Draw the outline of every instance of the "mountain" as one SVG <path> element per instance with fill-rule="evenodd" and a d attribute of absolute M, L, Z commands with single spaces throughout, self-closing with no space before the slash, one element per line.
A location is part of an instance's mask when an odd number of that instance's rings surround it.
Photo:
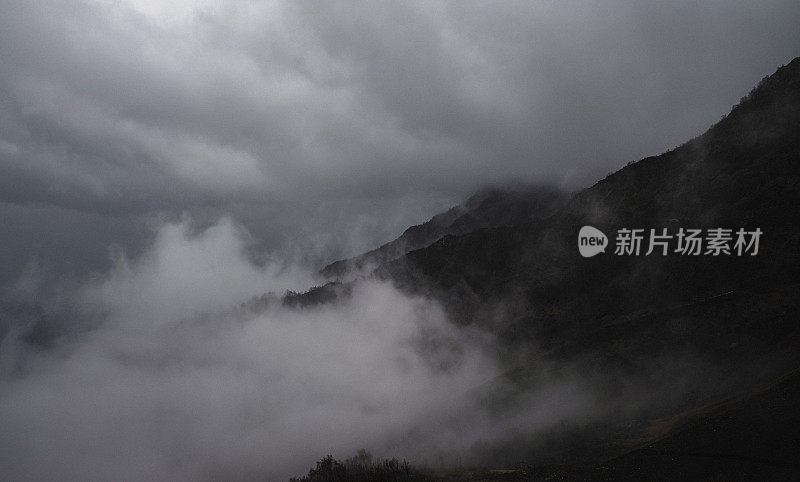
<path fill-rule="evenodd" d="M 568 373 L 594 388 L 597 417 L 563 424 L 549 432 L 485 447 L 471 455 L 475 465 L 513 466 L 522 462 L 543 468 L 542 479 L 575 480 L 701 478 L 762 480 L 796 474 L 800 402 L 797 373 L 800 368 L 800 102 L 800 61 L 799 57 L 762 80 L 730 113 L 701 135 L 666 153 L 636 161 L 575 195 L 551 215 L 531 222 L 445 235 L 431 244 L 380 264 L 371 275 L 392 282 L 404 291 L 440 299 L 456 323 L 481 326 L 499 339 L 498 353 L 509 368 L 504 375 L 475 391 L 489 410 L 499 413 L 514 410 L 527 394 L 544 387 L 555 373 Z M 763 232 L 757 255 L 688 256 L 677 253 L 631 256 L 614 254 L 615 237 L 623 229 L 639 228 L 677 236 L 679 230 L 724 228 Z M 610 245 L 604 254 L 584 259 L 577 250 L 578 230 L 588 224 L 607 234 Z"/>
<path fill-rule="evenodd" d="M 595 382 L 601 395 L 613 407 L 642 402 L 636 413 L 618 414 L 608 426 L 583 427 L 570 445 L 551 451 L 553 459 L 581 464 L 596 463 L 655 440 L 653 427 L 683 415 L 703 419 L 703 407 L 734 397 L 746 397 L 762 385 L 800 367 L 800 209 L 800 59 L 796 59 L 760 83 L 732 112 L 702 135 L 669 152 L 634 163 L 581 192 L 551 217 L 535 223 L 446 237 L 379 268 L 375 273 L 412 292 L 430 294 L 442 300 L 460 323 L 478 323 L 492 330 L 510 348 L 525 348 L 534 340 L 536 348 L 506 376 L 516 387 L 536 387 L 542 365 L 570 366 Z M 609 252 L 590 258 L 582 258 L 577 251 L 577 232 L 583 225 L 595 226 L 611 236 L 620 228 L 666 229 L 674 235 L 679 228 L 726 228 L 764 231 L 758 256 L 616 256 Z M 783 452 L 775 452 L 771 462 L 778 467 L 791 462 Z M 518 454 L 519 458 L 548 459 L 532 447 L 530 453 Z M 785 412 L 772 414 L 788 423 L 797 418 Z M 625 431 L 607 428 L 635 420 Z M 494 461 L 510 450 L 507 446 L 495 454 Z M 504 312 L 498 323 L 497 310 Z M 769 416 L 770 406 L 761 409 Z"/>
<path fill-rule="evenodd" d="M 507 185 L 507 186 L 486 188 L 475 194 L 465 202 L 435 216 L 425 223 L 408 228 L 400 237 L 377 248 L 354 258 L 336 261 L 322 269 L 319 273 L 326 279 L 339 279 L 347 275 L 367 272 L 386 262 L 396 259 L 411 251 L 425 247 L 446 235 L 461 235 L 481 229 L 508 226 L 534 221 L 548 217 L 564 204 L 567 198 L 566 194 L 551 186 Z"/>
<path fill-rule="evenodd" d="M 460 236 L 447 236 L 428 247 L 413 252 L 378 269 L 376 273 L 412 291 L 434 291 L 440 299 L 451 300 L 455 313 L 475 320 L 475 306 L 465 307 L 465 300 L 475 300 L 479 306 L 506 304 L 517 319 L 502 328 L 517 339 L 520 331 L 540 336 L 576 329 L 603 316 L 678 304 L 729 291 L 756 278 L 784 278 L 797 266 L 800 255 L 800 122 L 800 60 L 796 59 L 760 83 L 732 112 L 702 135 L 673 150 L 630 165 L 576 195 L 554 215 L 539 222 L 475 232 Z M 677 228 L 760 228 L 763 232 L 759 256 L 665 256 L 632 257 L 604 255 L 584 260 L 576 250 L 577 232 L 582 225 L 592 225 L 611 235 L 619 228 L 669 229 L 674 235 Z M 530 306 L 559 308 L 527 314 Z"/>

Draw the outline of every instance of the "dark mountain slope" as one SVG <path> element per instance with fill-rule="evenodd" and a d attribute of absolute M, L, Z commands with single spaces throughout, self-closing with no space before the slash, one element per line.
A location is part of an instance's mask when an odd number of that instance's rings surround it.
<path fill-rule="evenodd" d="M 510 368 L 503 376 L 475 392 L 492 412 L 513 412 L 526 394 L 547 386 L 554 378 L 578 379 L 593 391 L 595 419 L 566 421 L 552 430 L 482 448 L 471 455 L 474 464 L 495 467 L 559 464 L 548 473 L 556 479 L 620 477 L 629 479 L 734 477 L 724 467 L 726 459 L 750 479 L 760 469 L 765 475 L 795 473 L 797 447 L 755 451 L 749 460 L 746 452 L 763 440 L 763 448 L 794 442 L 787 434 L 798 431 L 799 397 L 794 376 L 787 385 L 774 381 L 800 367 L 800 62 L 797 58 L 761 82 L 732 112 L 702 135 L 673 150 L 630 165 L 576 195 L 554 215 L 536 222 L 445 236 L 434 243 L 380 266 L 374 273 L 407 291 L 440 299 L 457 322 L 477 324 L 491 330 L 500 340 L 498 351 Z M 758 256 L 614 256 L 615 232 L 621 228 L 667 229 L 673 234 L 680 228 L 762 229 Z M 577 233 L 582 225 L 593 225 L 608 234 L 611 245 L 605 254 L 583 259 L 577 251 Z M 685 457 L 674 450 L 684 444 L 691 453 Z M 777 391 L 764 391 L 764 386 L 775 386 Z"/>
<path fill-rule="evenodd" d="M 725 118 L 702 135 L 672 151 L 634 163 L 574 196 L 564 208 L 542 222 L 482 231 L 460 236 L 447 236 L 427 248 L 415 251 L 379 269 L 377 273 L 412 291 L 432 293 L 447 301 L 456 316 L 473 321 L 476 307 L 503 304 L 517 322 L 504 323 L 505 330 L 545 331 L 556 325 L 560 332 L 575 324 L 594 323 L 599 317 L 640 309 L 651 309 L 728 291 L 744 281 L 761 276 L 778 277 L 800 259 L 800 61 L 796 59 L 765 80 Z M 760 228 L 763 232 L 759 256 L 649 256 L 629 257 L 612 255 L 614 232 L 620 228 L 667 228 L 674 234 L 677 228 Z M 581 258 L 576 248 L 579 227 L 588 224 L 602 229 L 612 239 L 610 252 L 588 259 Z M 476 306 L 464 306 L 471 298 Z"/>
<path fill-rule="evenodd" d="M 513 410 L 517 395 L 548 383 L 542 367 L 558 367 L 587 381 L 597 393 L 597 410 L 608 413 L 601 420 L 563 428 L 560 434 L 499 446 L 475 458 L 486 463 L 566 463 L 574 466 L 592 464 L 630 452 L 677 428 L 679 424 L 664 423 L 694 412 L 703 420 L 705 407 L 719 405 L 730 398 L 750 398 L 766 382 L 800 366 L 800 94 L 800 59 L 796 59 L 760 83 L 730 114 L 702 135 L 673 150 L 632 164 L 574 196 L 566 206 L 549 218 L 536 223 L 479 231 L 461 236 L 449 236 L 381 267 L 376 274 L 411 292 L 440 298 L 458 322 L 479 324 L 493 331 L 503 342 L 500 352 L 515 368 L 483 391 L 489 406 L 496 410 Z M 674 235 L 679 227 L 763 230 L 758 256 L 617 256 L 613 254 L 615 232 L 621 228 L 666 228 Z M 583 224 L 598 227 L 609 236 L 611 245 L 605 254 L 583 259 L 577 251 L 577 232 Z M 779 421 L 798 429 L 796 413 L 783 410 Z M 653 458 L 640 474 L 651 474 L 665 459 Z M 717 428 L 734 438 L 742 436 L 721 421 Z M 781 451 L 773 461 L 782 467 L 792 462 Z M 716 444 L 715 439 L 698 439 L 697 444 Z"/>
<path fill-rule="evenodd" d="M 645 447 L 608 462 L 598 472 L 608 479 L 652 480 L 657 466 L 661 480 L 735 479 L 764 480 L 790 480 L 800 472 L 800 463 L 797 458 L 800 439 L 797 429 L 800 424 L 800 413 L 795 402 L 800 399 L 800 374 L 796 371 L 780 378 L 748 398 L 732 401 L 697 417 L 675 432 Z"/>
<path fill-rule="evenodd" d="M 326 279 L 340 278 L 350 273 L 368 272 L 381 264 L 398 258 L 413 250 L 425 247 L 446 235 L 461 235 L 480 229 L 514 225 L 546 218 L 551 215 L 566 202 L 566 194 L 552 187 L 519 185 L 484 189 L 471 197 L 464 203 L 434 217 L 425 223 L 408 228 L 400 237 L 373 250 L 351 259 L 337 261 L 323 268 L 319 273 Z"/>

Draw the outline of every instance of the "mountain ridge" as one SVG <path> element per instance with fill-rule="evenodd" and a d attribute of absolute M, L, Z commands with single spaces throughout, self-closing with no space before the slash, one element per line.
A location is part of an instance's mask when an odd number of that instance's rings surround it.
<path fill-rule="evenodd" d="M 609 474 L 631 480 L 655 477 L 660 473 L 726 475 L 725 464 L 695 463 L 684 468 L 672 449 L 658 449 L 685 430 L 698 435 L 694 445 L 720 446 L 729 434 L 724 450 L 738 457 L 755 442 L 742 434 L 747 419 L 769 419 L 775 427 L 785 423 L 796 427 L 797 414 L 783 405 L 743 402 L 730 412 L 739 422 L 729 423 L 704 407 L 724 406 L 726 400 L 761 400 L 761 389 L 800 369 L 800 209 L 800 57 L 761 81 L 729 114 L 700 135 L 670 151 L 632 163 L 575 195 L 550 216 L 533 222 L 478 230 L 462 235 L 447 234 L 431 244 L 380 265 L 370 276 L 391 282 L 405 292 L 440 300 L 454 323 L 480 326 L 498 339 L 498 356 L 508 369 L 501 377 L 477 391 L 491 411 L 512 410 L 518 400 L 548 382 L 547 366 L 576 373 L 596 390 L 598 409 L 610 412 L 605 419 L 566 425 L 537 436 L 483 448 L 472 456 L 474 463 L 509 467 L 521 461 L 540 465 L 557 464 L 572 468 L 554 470 L 554 477 L 603 481 Z M 762 229 L 763 233 L 758 256 L 616 256 L 610 249 L 593 259 L 579 256 L 576 239 L 580 226 L 597 226 L 614 242 L 613 233 L 620 228 L 666 229 L 673 234 L 680 228 Z M 791 451 L 777 452 L 771 469 L 755 461 L 737 464 L 743 477 L 758 479 L 773 474 L 785 474 Z M 697 414 L 688 430 L 667 421 L 678 420 L 686 414 Z M 330 284 L 330 293 L 342 293 L 342 283 Z M 660 456 L 648 456 L 648 446 L 662 451 Z M 798 407 L 797 390 L 791 387 L 792 404 Z M 303 307 L 303 295 L 297 295 L 292 302 Z M 692 428 L 712 423 L 711 431 Z M 665 430 L 654 438 L 653 426 Z M 587 474 L 579 467 L 595 467 Z"/>
<path fill-rule="evenodd" d="M 553 186 L 513 184 L 486 188 L 479 191 L 462 203 L 434 216 L 426 222 L 407 228 L 399 237 L 372 250 L 355 257 L 336 261 L 323 268 L 319 273 L 325 279 L 339 279 L 349 274 L 367 273 L 381 264 L 398 258 L 411 251 L 425 247 L 446 235 L 455 235 L 464 234 L 480 229 L 511 225 L 542 219 L 550 215 L 566 202 L 566 194 Z"/>

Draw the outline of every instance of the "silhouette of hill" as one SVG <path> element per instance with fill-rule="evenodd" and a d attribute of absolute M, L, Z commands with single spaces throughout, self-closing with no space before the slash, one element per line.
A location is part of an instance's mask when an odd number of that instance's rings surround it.
<path fill-rule="evenodd" d="M 486 188 L 475 194 L 465 202 L 435 216 L 425 223 L 408 228 L 400 237 L 383 245 L 376 249 L 350 259 L 336 261 L 322 269 L 320 273 L 325 279 L 334 279 L 343 277 L 349 273 L 367 273 L 381 264 L 398 258 L 413 250 L 425 247 L 446 235 L 461 235 L 481 229 L 513 225 L 547 218 L 566 202 L 566 194 L 551 186 L 509 185 L 507 186 Z"/>
<path fill-rule="evenodd" d="M 799 57 L 764 79 L 721 120 L 703 134 L 670 151 L 631 164 L 577 194 L 549 217 L 517 225 L 446 234 L 431 244 L 379 265 L 372 275 L 392 282 L 405 291 L 440 299 L 457 323 L 478 325 L 493 332 L 501 342 L 498 352 L 509 368 L 502 377 L 476 391 L 492 411 L 513 410 L 520 396 L 546 383 L 545 367 L 556 367 L 583 379 L 595 389 L 597 410 L 605 416 L 557 428 L 558 432 L 483 448 L 474 454 L 474 463 L 511 466 L 522 461 L 541 467 L 540 478 L 556 480 L 654 479 L 726 477 L 756 479 L 797 473 L 797 431 L 800 427 L 797 373 L 800 365 L 800 65 Z M 650 228 L 676 236 L 680 229 L 759 229 L 762 233 L 758 255 L 645 255 Z M 583 225 L 592 225 L 609 235 L 610 249 L 592 258 L 582 258 L 577 249 L 577 233 Z M 640 256 L 614 255 L 615 234 L 622 228 L 645 228 L 644 250 Z"/>
<path fill-rule="evenodd" d="M 453 309 L 463 320 L 477 321 L 473 309 L 459 310 L 469 299 L 480 305 L 505 303 L 517 318 L 507 329 L 539 332 L 555 324 L 563 330 L 581 321 L 643 308 L 652 309 L 729 291 L 758 276 L 781 276 L 792 271 L 800 257 L 800 176 L 800 59 L 796 59 L 763 81 L 730 114 L 702 135 L 669 152 L 633 163 L 576 195 L 554 215 L 538 222 L 473 232 L 462 236 L 449 236 L 379 268 L 376 273 L 411 291 L 432 293 L 445 300 L 453 299 Z M 609 253 L 588 259 L 581 258 L 575 246 L 578 229 L 585 224 L 597 227 L 613 237 L 618 228 L 668 229 L 674 236 L 678 228 L 728 228 L 764 231 L 758 256 L 615 256 Z M 543 313 L 524 313 L 531 306 L 559 306 L 558 323 L 543 322 Z"/>

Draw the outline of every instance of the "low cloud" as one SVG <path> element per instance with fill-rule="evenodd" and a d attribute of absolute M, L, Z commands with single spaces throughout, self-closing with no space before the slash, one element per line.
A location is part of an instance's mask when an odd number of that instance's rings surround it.
<path fill-rule="evenodd" d="M 81 311 L 103 320 L 90 329 L 64 337 L 49 350 L 34 350 L 12 334 L 3 341 L 3 382 L 0 394 L 0 468 L 2 478 L 153 480 L 258 479 L 279 480 L 304 472 L 309 464 L 330 451 L 343 457 L 363 447 L 382 453 L 420 458 L 433 452 L 451 453 L 467 449 L 477 441 L 494 439 L 512 427 L 528 431 L 552 423 L 581 404 L 575 387 L 552 388 L 540 395 L 530 416 L 514 420 L 493 420 L 468 393 L 497 375 L 500 368 L 487 349 L 492 341 L 485 333 L 453 327 L 435 301 L 405 296 L 384 282 L 357 283 L 351 298 L 333 304 L 298 311 L 275 304 L 258 313 L 235 308 L 243 301 L 260 293 L 298 287 L 309 280 L 298 271 L 256 266 L 246 258 L 242 231 L 228 220 L 195 234 L 188 220 L 162 227 L 152 247 L 134 264 L 120 257 L 109 274 L 78 289 L 75 301 Z"/>

